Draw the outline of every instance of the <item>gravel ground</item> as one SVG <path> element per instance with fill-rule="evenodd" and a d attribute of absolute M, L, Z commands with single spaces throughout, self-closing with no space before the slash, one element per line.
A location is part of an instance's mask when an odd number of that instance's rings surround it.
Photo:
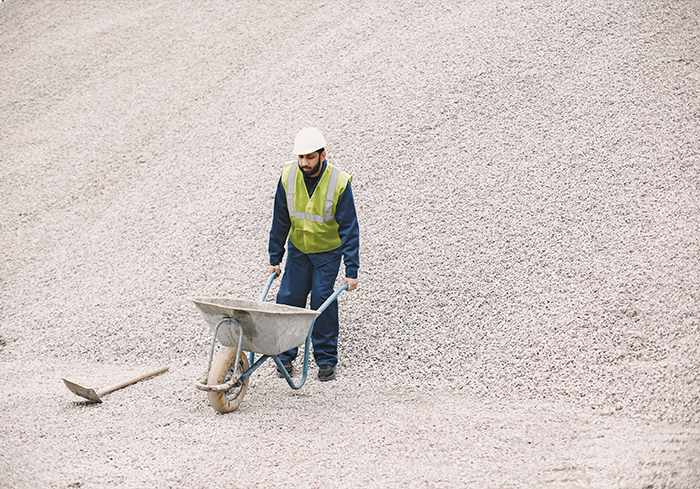
<path fill-rule="evenodd" d="M 0 9 L 0 488 L 247 487 L 700 488 L 700 2 L 405 2 L 45 1 L 9 0 Z M 318 383 L 313 366 L 307 384 L 296 392 L 274 376 L 271 364 L 256 372 L 242 406 L 232 414 L 218 415 L 192 384 L 205 370 L 211 334 L 188 297 L 214 296 L 258 299 L 268 272 L 266 248 L 275 185 L 298 128 L 317 125 L 326 135 L 330 160 L 352 174 L 362 234 L 360 289 L 341 295 L 341 355 L 336 382 Z M 103 405 L 86 404 L 63 387 L 62 377 L 93 388 L 109 385 L 163 364 L 171 365 L 167 373 L 105 396 Z"/>

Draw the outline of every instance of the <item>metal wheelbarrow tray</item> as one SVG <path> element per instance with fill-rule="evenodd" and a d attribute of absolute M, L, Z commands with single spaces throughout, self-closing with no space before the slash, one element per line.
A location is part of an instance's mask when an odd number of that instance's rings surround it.
<path fill-rule="evenodd" d="M 313 310 L 278 304 L 226 298 L 204 298 L 192 300 L 213 332 L 223 319 L 232 319 L 239 323 L 243 331 L 242 350 L 273 357 L 303 344 L 311 326 L 319 313 Z M 237 348 L 239 341 L 239 328 L 232 322 L 226 322 L 219 327 L 217 337 L 223 346 Z"/>
<path fill-rule="evenodd" d="M 299 389 L 305 382 L 308 371 L 310 344 L 315 320 L 348 286 L 344 285 L 339 288 L 316 310 L 264 302 L 276 274 L 272 274 L 259 302 L 247 300 L 224 298 L 204 298 L 192 300 L 214 334 L 205 380 L 195 383 L 197 389 L 208 392 L 209 401 L 213 408 L 222 413 L 231 412 L 239 406 L 247 390 L 250 377 L 268 358 L 272 358 L 292 389 Z M 305 344 L 302 377 L 296 385 L 279 359 L 277 355 Z M 224 347 L 214 361 L 214 354 L 217 339 Z M 263 355 L 255 362 L 255 354 Z M 244 351 L 249 352 L 249 357 L 245 356 Z"/>

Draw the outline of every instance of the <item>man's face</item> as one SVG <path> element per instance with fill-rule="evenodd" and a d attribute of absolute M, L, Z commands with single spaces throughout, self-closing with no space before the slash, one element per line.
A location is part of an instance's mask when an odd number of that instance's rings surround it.
<path fill-rule="evenodd" d="M 315 152 L 305 155 L 299 155 L 298 158 L 299 167 L 306 176 L 314 177 L 319 176 L 322 165 L 322 163 L 326 155 L 325 151 L 320 154 Z"/>

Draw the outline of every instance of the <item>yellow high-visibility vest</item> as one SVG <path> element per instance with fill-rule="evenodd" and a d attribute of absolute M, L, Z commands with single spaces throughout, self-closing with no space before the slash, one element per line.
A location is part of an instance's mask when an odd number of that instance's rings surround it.
<path fill-rule="evenodd" d="M 290 240 L 297 249 L 306 254 L 330 251 L 339 247 L 341 243 L 338 231 L 338 225 L 335 219 L 335 210 L 339 197 L 346 187 L 352 180 L 351 176 L 327 163 L 326 167 L 317 184 L 312 196 L 309 197 L 302 172 L 295 160 L 284 164 L 282 176 L 282 183 L 286 194 L 287 206 L 291 223 L 289 235 Z"/>

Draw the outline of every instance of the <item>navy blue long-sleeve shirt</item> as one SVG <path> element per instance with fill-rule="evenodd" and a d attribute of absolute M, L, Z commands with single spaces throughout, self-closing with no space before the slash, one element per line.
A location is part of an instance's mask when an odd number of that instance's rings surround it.
<path fill-rule="evenodd" d="M 350 278 L 357 278 L 359 266 L 359 228 L 350 181 L 345 189 L 340 195 L 336 206 L 335 219 L 338 224 L 338 231 L 341 242 L 339 250 L 342 254 L 345 265 L 345 277 Z M 285 246 L 291 225 L 287 204 L 286 193 L 280 177 L 275 197 L 273 218 L 269 242 L 270 265 L 275 266 L 280 264 L 285 252 Z M 309 195 L 312 195 L 319 180 L 328 163 L 324 160 L 320 175 L 314 178 L 304 175 L 304 179 Z M 338 249 L 327 252 L 313 254 L 319 256 L 325 253 L 336 254 Z M 289 241 L 290 252 L 297 251 L 293 244 Z"/>

